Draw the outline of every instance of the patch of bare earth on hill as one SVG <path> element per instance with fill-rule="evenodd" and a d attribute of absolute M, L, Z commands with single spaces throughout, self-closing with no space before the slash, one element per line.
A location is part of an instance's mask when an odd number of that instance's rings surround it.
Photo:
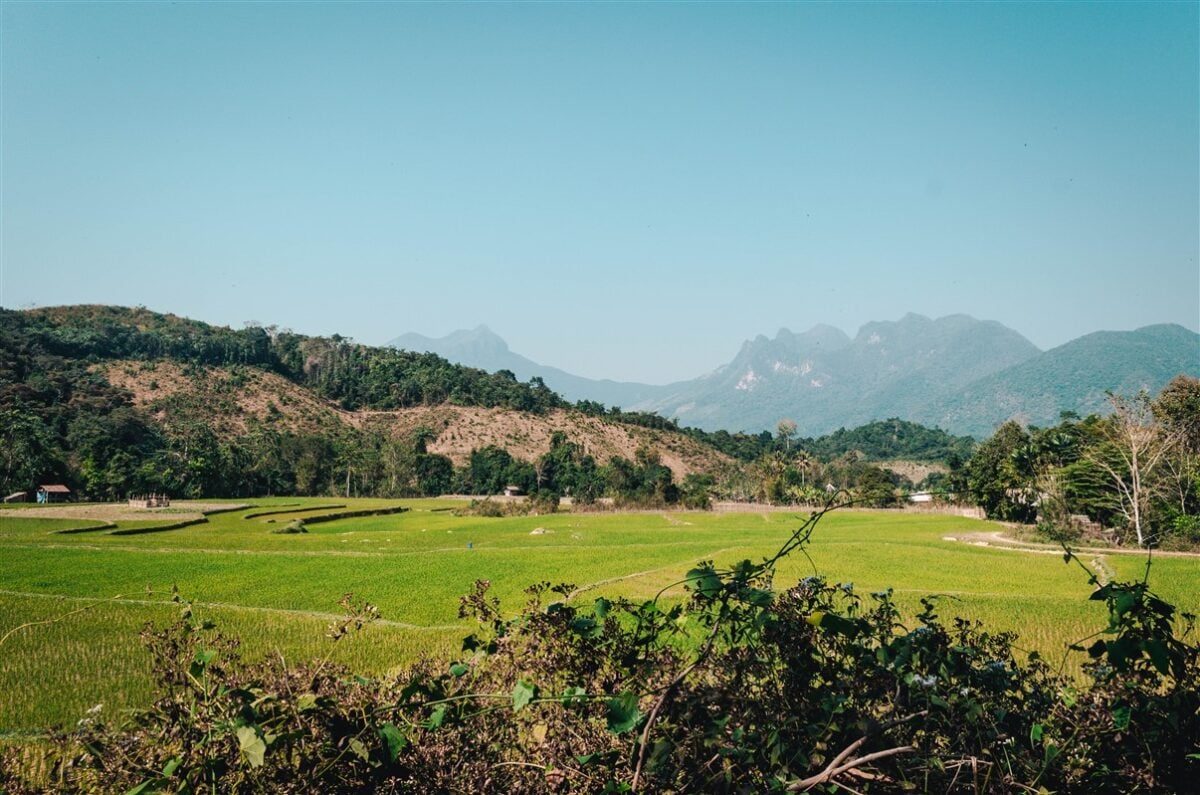
<path fill-rule="evenodd" d="M 113 385 L 129 391 L 136 406 L 150 412 L 162 422 L 182 410 L 203 413 L 214 431 L 223 436 L 244 434 L 252 421 L 271 425 L 278 430 L 309 431 L 327 430 L 340 424 L 354 424 L 352 414 L 278 375 L 253 368 L 243 368 L 237 376 L 225 368 L 205 367 L 184 369 L 181 365 L 171 362 L 118 361 L 95 366 Z"/>
<path fill-rule="evenodd" d="M 428 427 L 438 435 L 428 446 L 430 452 L 448 456 L 458 467 L 466 463 L 472 450 L 491 445 L 507 449 L 515 457 L 532 460 L 549 450 L 552 433 L 561 431 L 601 463 L 615 456 L 633 460 L 638 449 L 644 445 L 658 453 L 662 462 L 678 477 L 695 472 L 713 472 L 731 464 L 730 459 L 685 437 L 651 429 L 622 425 L 572 411 L 556 410 L 540 415 L 500 408 L 436 406 L 415 408 L 392 412 L 357 412 L 363 423 L 382 422 L 391 424 L 393 432 L 408 433 L 422 426 Z"/>
<path fill-rule="evenodd" d="M 171 362 L 117 361 L 94 366 L 114 385 L 131 392 L 135 405 L 148 411 L 164 423 L 184 412 L 203 418 L 218 435 L 227 438 L 246 433 L 253 423 L 261 423 L 282 431 L 327 432 L 341 426 L 375 431 L 397 439 L 412 434 L 418 427 L 429 427 L 437 436 L 428 446 L 430 452 L 448 456 L 457 467 L 467 463 L 472 450 L 491 445 L 507 449 L 514 456 L 531 462 L 549 449 L 552 433 L 560 430 L 602 464 L 617 455 L 632 460 L 640 446 L 652 448 L 677 478 L 696 472 L 717 473 L 732 465 L 732 459 L 682 434 L 620 424 L 562 408 L 541 415 L 509 409 L 438 405 L 383 411 L 347 411 L 276 374 L 245 366 L 236 376 L 227 369 L 216 367 L 184 367 Z"/>
<path fill-rule="evenodd" d="M 921 483 L 931 474 L 948 472 L 948 468 L 943 464 L 901 460 L 880 462 L 879 466 L 891 471 L 915 484 Z"/>

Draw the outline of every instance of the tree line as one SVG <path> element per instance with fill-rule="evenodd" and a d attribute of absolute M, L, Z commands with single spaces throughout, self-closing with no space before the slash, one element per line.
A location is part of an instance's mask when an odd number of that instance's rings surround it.
<path fill-rule="evenodd" d="M 1107 416 L 1064 414 L 1057 426 L 1026 428 L 1015 422 L 1007 422 L 977 448 L 972 458 L 953 467 L 946 485 L 981 506 L 990 518 L 1036 524 L 1041 532 L 1052 539 L 1075 540 L 1086 530 L 1086 521 L 1112 529 L 1119 541 L 1140 545 L 1200 545 L 1200 380 L 1180 375 L 1154 397 L 1144 391 L 1134 396 L 1109 395 L 1112 410 Z"/>
<path fill-rule="evenodd" d="M 571 406 L 537 378 L 522 384 L 507 370 L 492 374 L 448 362 L 434 355 L 363 346 L 341 337 L 309 337 L 271 327 L 223 328 L 139 309 L 91 306 L 18 312 L 0 309 L 0 493 L 28 490 L 39 482 L 63 482 L 92 499 L 119 499 L 133 493 L 162 492 L 182 497 L 280 494 L 390 496 L 494 494 L 513 484 L 529 495 L 569 496 L 584 504 L 607 496 L 625 503 L 704 506 L 711 498 L 797 504 L 820 502 L 831 489 L 846 492 L 859 504 L 882 507 L 900 504 L 913 489 L 932 490 L 945 500 L 980 506 L 990 518 L 1035 524 L 1049 538 L 1075 538 L 1100 526 L 1128 544 L 1200 545 L 1200 381 L 1180 375 L 1159 395 L 1113 396 L 1108 416 L 1066 416 L 1049 429 L 1006 423 L 982 443 L 893 418 L 815 438 L 796 438 L 794 421 L 781 420 L 774 435 L 702 431 L 647 412 L 629 412 L 585 400 Z M 720 472 L 677 479 L 653 449 L 599 463 L 565 434 L 556 434 L 544 454 L 526 462 L 497 447 L 475 450 L 461 468 L 428 449 L 434 429 L 398 436 L 385 427 L 334 427 L 302 431 L 274 421 L 249 419 L 244 433 L 222 435 L 212 427 L 211 406 L 190 405 L 185 393 L 153 415 L 134 406 L 130 393 L 111 384 L 92 364 L 119 359 L 180 362 L 200 373 L 207 367 L 223 368 L 234 383 L 252 367 L 276 373 L 345 409 L 387 410 L 424 405 L 498 406 L 537 413 L 570 408 L 607 421 L 683 434 L 728 455 L 736 463 Z M 943 468 L 916 484 L 880 462 L 896 458 L 938 463 Z"/>

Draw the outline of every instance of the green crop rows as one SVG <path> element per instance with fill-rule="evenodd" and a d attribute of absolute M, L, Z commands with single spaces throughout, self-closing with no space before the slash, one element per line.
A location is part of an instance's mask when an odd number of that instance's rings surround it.
<path fill-rule="evenodd" d="M 150 691 L 149 662 L 137 636 L 147 621 L 162 626 L 178 613 L 169 596 L 173 585 L 224 632 L 241 639 L 245 656 L 278 654 L 291 661 L 329 655 L 359 674 L 380 676 L 424 654 L 442 654 L 456 648 L 470 624 L 457 618 L 458 600 L 476 579 L 488 579 L 509 610 L 523 603 L 523 588 L 536 581 L 569 582 L 581 588 L 579 599 L 618 595 L 645 599 L 679 578 L 699 559 L 728 563 L 772 553 L 803 517 L 784 513 L 683 513 L 562 514 L 498 519 L 454 516 L 448 500 L 347 500 L 346 512 L 408 505 L 407 513 L 346 519 L 313 525 L 303 534 L 271 533 L 299 518 L 330 511 L 331 500 L 261 499 L 244 509 L 210 516 L 208 523 L 147 534 L 115 535 L 99 521 L 14 517 L 0 509 L 0 638 L 8 634 L 0 654 L 0 734 L 14 735 L 73 722 L 98 703 L 106 714 L 145 703 Z M 1089 600 L 1086 576 L 1076 565 L 1065 566 L 1061 556 L 976 547 L 943 537 L 1000 528 L 965 518 L 845 510 L 823 519 L 806 556 L 783 561 L 777 585 L 818 573 L 866 592 L 893 587 L 904 605 L 915 609 L 924 594 L 943 594 L 941 613 L 979 618 L 997 630 L 1018 630 L 1023 648 L 1036 649 L 1058 664 L 1067 644 L 1103 627 L 1103 606 Z M 1176 557 L 1156 560 L 1151 579 L 1158 592 L 1184 609 L 1200 610 L 1200 559 Z M 337 601 L 347 591 L 378 605 L 385 620 L 335 647 L 324 632 L 338 614 Z M 1104 562 L 1122 578 L 1141 576 L 1143 558 L 1108 554 Z M 117 521 L 118 529 L 151 528 L 179 520 L 166 514 L 160 522 Z M 68 535 L 53 531 L 92 525 L 102 528 Z M 1066 659 L 1066 671 L 1078 671 L 1079 659 Z"/>

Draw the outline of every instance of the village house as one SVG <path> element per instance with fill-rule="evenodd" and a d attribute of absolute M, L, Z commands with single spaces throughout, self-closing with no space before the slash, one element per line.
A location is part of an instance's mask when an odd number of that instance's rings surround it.
<path fill-rule="evenodd" d="M 37 503 L 42 504 L 66 501 L 70 499 L 71 491 L 67 486 L 60 484 L 45 484 L 39 486 L 36 493 Z"/>

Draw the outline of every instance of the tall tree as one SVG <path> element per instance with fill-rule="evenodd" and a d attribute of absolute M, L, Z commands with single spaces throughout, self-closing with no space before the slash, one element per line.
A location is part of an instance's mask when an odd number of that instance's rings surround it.
<path fill-rule="evenodd" d="M 1120 512 L 1134 533 L 1139 546 L 1147 546 L 1150 502 L 1161 484 L 1154 478 L 1172 445 L 1171 435 L 1155 421 L 1152 402 L 1146 390 L 1131 398 L 1109 392 L 1109 401 L 1114 413 L 1101 426 L 1102 444 L 1090 448 L 1086 454 L 1090 461 L 1105 473 L 1118 495 Z"/>
<path fill-rule="evenodd" d="M 785 451 L 790 450 L 790 444 L 797 432 L 797 424 L 793 419 L 786 418 L 780 420 L 777 425 L 777 432 L 780 440 L 784 442 Z"/>
<path fill-rule="evenodd" d="M 1031 442 L 1028 433 L 1016 422 L 1010 421 L 1001 425 L 993 436 L 978 446 L 969 463 L 967 485 L 972 497 L 990 518 L 1014 521 L 1030 521 L 1036 513 L 1034 494 L 1030 486 L 1032 473 L 1022 470 L 1027 462 L 1023 454 Z"/>
<path fill-rule="evenodd" d="M 1158 396 L 1153 405 L 1154 416 L 1166 431 L 1172 444 L 1163 463 L 1171 476 L 1173 509 L 1177 509 L 1180 516 L 1193 516 L 1200 511 L 1200 379 L 1180 375 L 1171 381 Z"/>

